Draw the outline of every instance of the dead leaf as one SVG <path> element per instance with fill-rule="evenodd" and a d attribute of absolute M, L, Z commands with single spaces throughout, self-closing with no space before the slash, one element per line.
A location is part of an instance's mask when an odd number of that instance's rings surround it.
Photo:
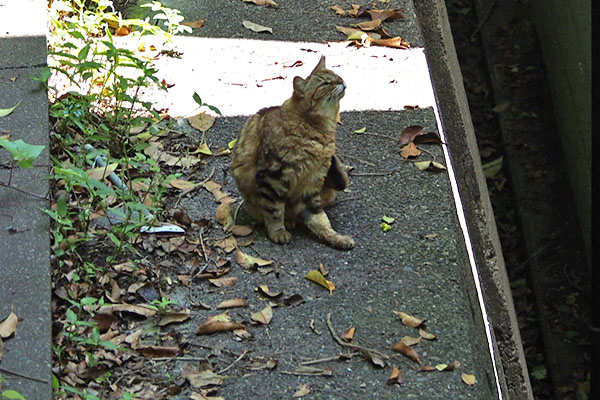
<path fill-rule="evenodd" d="M 404 382 L 404 372 L 396 367 L 393 367 L 392 373 L 390 375 L 387 381 L 387 385 L 396 384 L 402 385 Z"/>
<path fill-rule="evenodd" d="M 266 307 L 259 311 L 251 314 L 251 319 L 256 322 L 266 325 L 270 323 L 273 317 L 273 311 L 271 306 L 266 306 Z"/>
<path fill-rule="evenodd" d="M 152 317 L 157 313 L 156 309 L 150 307 L 146 305 L 137 305 L 122 303 L 116 304 L 106 305 L 101 307 L 98 312 L 100 313 L 105 312 L 127 312 L 135 314 L 146 317 Z"/>
<path fill-rule="evenodd" d="M 304 375 L 319 376 L 333 376 L 333 370 L 330 368 L 319 368 L 306 365 L 300 365 L 294 372 L 298 374 Z"/>
<path fill-rule="evenodd" d="M 419 334 L 421 338 L 428 340 L 435 340 L 436 338 L 437 337 L 433 334 L 429 333 L 422 329 L 419 329 Z"/>
<path fill-rule="evenodd" d="M 216 211 L 216 216 L 217 222 L 223 226 L 226 232 L 228 232 L 230 227 L 234 224 L 232 212 L 230 203 L 220 203 Z"/>
<path fill-rule="evenodd" d="M 246 329 L 244 325 L 240 323 L 232 322 L 230 316 L 225 313 L 215 315 L 208 318 L 198 327 L 197 334 L 200 335 L 210 334 L 228 331 L 232 331 L 242 329 Z"/>
<path fill-rule="evenodd" d="M 283 292 L 279 291 L 271 291 L 267 285 L 260 285 L 254 290 L 256 291 L 260 294 L 273 299 L 278 297 L 282 295 Z"/>
<path fill-rule="evenodd" d="M 237 240 L 235 237 L 231 236 L 222 239 L 216 242 L 215 245 L 216 246 L 223 249 L 226 253 L 229 253 L 236 249 L 237 244 Z"/>
<path fill-rule="evenodd" d="M 446 170 L 446 167 L 442 164 L 438 162 L 430 160 L 426 160 L 428 161 L 421 161 L 415 162 L 413 163 L 417 169 L 424 171 L 439 172 Z"/>
<path fill-rule="evenodd" d="M 248 307 L 248 303 L 245 299 L 239 298 L 235 298 L 233 299 L 225 300 L 218 304 L 216 308 L 219 309 L 225 309 L 241 307 Z"/>
<path fill-rule="evenodd" d="M 304 298 L 300 295 L 298 294 L 294 294 L 290 296 L 283 299 L 283 304 L 287 306 L 295 306 L 301 304 L 305 302 Z"/>
<path fill-rule="evenodd" d="M 203 26 L 205 22 L 205 19 L 198 19 L 198 20 L 186 22 L 184 22 L 181 24 L 189 27 L 195 29 L 199 28 Z"/>
<path fill-rule="evenodd" d="M 248 20 L 244 20 L 242 23 L 244 27 L 255 32 L 259 33 L 264 32 L 268 32 L 272 34 L 273 34 L 273 32 L 272 28 L 261 25 Z"/>
<path fill-rule="evenodd" d="M 206 143 L 201 143 L 196 150 L 195 150 L 190 154 L 198 154 L 198 153 L 206 155 L 213 155 L 213 154 L 209 147 Z"/>
<path fill-rule="evenodd" d="M 381 25 L 382 21 L 381 19 L 375 19 L 373 20 L 364 22 L 356 24 L 352 24 L 351 26 L 358 28 L 363 31 L 371 31 L 377 28 Z"/>
<path fill-rule="evenodd" d="M 476 379 L 475 375 L 472 374 L 462 373 L 461 376 L 462 381 L 466 384 L 470 386 L 475 385 L 476 381 Z"/>
<path fill-rule="evenodd" d="M 405 345 L 409 346 L 413 346 L 417 344 L 420 344 L 421 340 L 421 337 L 417 338 L 409 336 L 404 336 L 401 340 Z"/>
<path fill-rule="evenodd" d="M 302 397 L 308 395 L 311 391 L 310 387 L 306 384 L 299 384 L 297 389 L 295 393 L 291 396 L 294 398 L 297 398 Z"/>
<path fill-rule="evenodd" d="M 205 132 L 212 127 L 215 121 L 215 117 L 211 115 L 204 112 L 198 114 L 191 117 L 187 118 L 188 121 L 192 127 L 203 132 Z"/>
<path fill-rule="evenodd" d="M 423 134 L 424 130 L 422 126 L 418 125 L 413 125 L 406 127 L 402 132 L 399 137 L 399 145 L 401 146 L 410 142 L 414 141 L 415 137 L 416 137 Z"/>
<path fill-rule="evenodd" d="M 335 286 L 332 282 L 328 280 L 322 275 L 320 271 L 316 270 L 310 270 L 305 276 L 305 278 L 310 280 L 326 288 L 330 291 L 331 295 L 334 289 L 335 291 Z"/>
<path fill-rule="evenodd" d="M 416 328 L 420 326 L 425 320 L 413 316 L 400 311 L 394 311 L 394 312 L 401 320 L 404 325 L 408 327 Z"/>
<path fill-rule="evenodd" d="M 275 1 L 271 0 L 241 0 L 244 2 L 249 3 L 253 3 L 257 5 L 264 5 L 272 7 L 278 7 L 278 5 Z"/>
<path fill-rule="evenodd" d="M 199 370 L 195 370 L 190 364 L 186 364 L 182 369 L 181 376 L 187 380 L 193 388 L 197 389 L 209 386 L 220 386 L 223 382 L 223 376 L 221 376 L 212 371 L 209 366 L 205 366 Z"/>
<path fill-rule="evenodd" d="M 407 159 L 413 157 L 417 157 L 422 154 L 422 151 L 411 141 L 401 149 L 400 153 L 403 158 Z"/>
<path fill-rule="evenodd" d="M 401 341 L 392 346 L 392 350 L 400 353 L 413 360 L 420 364 L 422 363 L 421 359 L 417 353 L 412 347 L 408 346 Z"/>
<path fill-rule="evenodd" d="M 104 166 L 106 167 L 101 167 L 93 168 L 86 170 L 86 172 L 90 179 L 101 180 L 102 180 L 109 175 L 115 171 L 118 165 L 118 163 L 111 163 Z"/>
<path fill-rule="evenodd" d="M 164 326 L 171 323 L 187 321 L 190 317 L 190 309 L 185 309 L 180 311 L 163 312 L 157 326 Z"/>
<path fill-rule="evenodd" d="M 140 346 L 135 350 L 147 357 L 168 357 L 178 355 L 181 351 L 180 347 L 174 346 Z"/>
<path fill-rule="evenodd" d="M 5 339 L 11 336 L 15 333 L 18 323 L 18 319 L 17 315 L 13 312 L 11 312 L 0 324 L 0 339 Z"/>
<path fill-rule="evenodd" d="M 331 11 L 332 10 L 337 14 L 341 16 L 343 16 L 347 14 L 347 11 L 341 8 L 341 7 L 337 5 L 334 5 L 330 6 Z"/>
<path fill-rule="evenodd" d="M 370 44 L 380 46 L 402 49 L 406 49 L 410 48 L 410 43 L 398 36 L 390 38 L 382 39 L 374 39 L 370 40 Z"/>
<path fill-rule="evenodd" d="M 185 191 L 189 191 L 194 189 L 200 185 L 200 184 L 185 180 L 179 179 L 174 179 L 170 181 L 169 180 L 168 185 L 174 188 Z"/>
<path fill-rule="evenodd" d="M 269 265 L 273 263 L 273 261 L 251 256 L 242 252 L 239 248 L 236 252 L 236 261 L 242 268 L 247 269 L 253 269 L 259 267 L 263 267 Z"/>
<path fill-rule="evenodd" d="M 341 339 L 347 342 L 352 342 L 355 334 L 356 328 L 352 326 L 345 331 L 344 331 L 340 337 L 341 337 Z"/>
<path fill-rule="evenodd" d="M 386 361 L 377 354 L 367 350 L 364 350 L 360 353 L 364 356 L 363 357 L 369 361 L 375 366 L 379 368 L 385 368 L 386 364 Z"/>
<path fill-rule="evenodd" d="M 244 237 L 250 235 L 253 231 L 253 227 L 249 225 L 233 225 L 230 229 L 229 231 L 236 236 L 239 236 Z"/>
<path fill-rule="evenodd" d="M 237 283 L 238 279 L 237 277 L 223 277 L 225 278 L 208 279 L 209 282 L 216 286 L 220 288 L 228 288 L 233 286 Z"/>
<path fill-rule="evenodd" d="M 365 10 L 364 13 L 368 13 L 372 20 L 380 19 L 381 21 L 390 20 L 404 19 L 405 17 L 400 9 L 387 9 L 383 10 L 377 9 L 373 9 L 369 10 Z"/>

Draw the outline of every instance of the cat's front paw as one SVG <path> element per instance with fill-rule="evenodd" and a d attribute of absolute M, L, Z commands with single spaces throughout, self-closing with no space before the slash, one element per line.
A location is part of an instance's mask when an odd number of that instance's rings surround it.
<path fill-rule="evenodd" d="M 280 244 L 285 244 L 290 243 L 292 237 L 291 233 L 286 230 L 280 230 L 275 232 L 269 233 L 269 238 L 274 242 Z"/>
<path fill-rule="evenodd" d="M 333 239 L 335 240 L 332 240 L 331 245 L 336 248 L 342 250 L 347 250 L 351 249 L 355 246 L 355 242 L 352 237 L 344 235 L 338 235 L 338 236 Z"/>

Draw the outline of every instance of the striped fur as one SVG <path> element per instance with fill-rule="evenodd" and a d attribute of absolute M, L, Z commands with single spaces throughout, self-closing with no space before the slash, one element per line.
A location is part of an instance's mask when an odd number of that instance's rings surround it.
<path fill-rule="evenodd" d="M 345 84 L 340 77 L 325 67 L 325 58 L 321 57 L 317 66 L 306 80 L 296 76 L 293 82 L 294 94 L 280 106 L 263 109 L 249 118 L 239 135 L 232 154 L 231 172 L 251 215 L 260 222 L 264 222 L 269 238 L 274 242 L 283 244 L 291 242 L 291 235 L 288 230 L 294 227 L 297 222 L 303 223 L 326 244 L 339 249 L 351 249 L 355 243 L 351 237 L 342 235 L 333 230 L 328 218 L 323 209 L 333 202 L 336 191 L 345 189 L 349 183 L 348 176 L 342 163 L 335 153 L 336 118 L 339 112 L 339 101 L 344 96 Z"/>

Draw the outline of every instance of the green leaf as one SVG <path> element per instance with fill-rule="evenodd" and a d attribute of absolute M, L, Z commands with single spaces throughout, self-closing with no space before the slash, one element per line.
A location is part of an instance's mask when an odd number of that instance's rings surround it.
<path fill-rule="evenodd" d="M 238 139 L 237 138 L 233 140 L 228 143 L 228 145 L 227 145 L 230 150 L 233 149 Z"/>
<path fill-rule="evenodd" d="M 204 105 L 199 95 L 195 92 L 194 91 L 193 97 L 194 101 L 199 105 L 202 106 Z"/>
<path fill-rule="evenodd" d="M 12 113 L 20 103 L 21 101 L 20 99 L 13 107 L 6 109 L 0 109 L 0 117 L 4 117 Z"/>
<path fill-rule="evenodd" d="M 531 370 L 530 375 L 537 380 L 541 380 L 546 378 L 547 373 L 547 369 L 544 365 L 540 365 L 535 367 Z"/>
<path fill-rule="evenodd" d="M 213 111 L 219 115 L 223 115 L 222 114 L 218 108 L 214 106 L 210 105 L 207 105 L 209 109 Z"/>
<path fill-rule="evenodd" d="M 383 232 L 386 232 L 392 229 L 392 227 L 388 224 L 386 222 L 382 222 L 380 225 L 381 228 Z"/>
<path fill-rule="evenodd" d="M 89 51 L 91 47 L 90 44 L 88 44 L 84 47 L 78 52 L 77 59 L 81 61 L 82 60 L 87 58 Z"/>
<path fill-rule="evenodd" d="M 6 390 L 2 392 L 1 391 L 0 396 L 3 398 L 10 399 L 25 400 L 27 399 L 18 392 L 14 390 Z"/>
<path fill-rule="evenodd" d="M 0 147 L 2 147 L 9 151 L 14 159 L 20 167 L 25 168 L 29 168 L 33 167 L 33 162 L 39 155 L 46 146 L 32 145 L 28 144 L 24 142 L 20 139 L 16 141 L 11 141 L 1 138 L 0 139 Z"/>
<path fill-rule="evenodd" d="M 75 312 L 73 310 L 69 308 L 66 312 L 66 316 L 68 320 L 72 323 L 75 323 L 77 320 L 77 316 Z"/>
<path fill-rule="evenodd" d="M 393 224 L 395 220 L 395 218 L 386 216 L 385 215 L 382 217 L 382 221 L 388 224 Z"/>
<path fill-rule="evenodd" d="M 362 127 L 362 128 L 355 130 L 354 129 L 354 133 L 359 134 L 365 133 L 366 131 L 366 127 Z"/>
<path fill-rule="evenodd" d="M 67 214 L 67 205 L 66 198 L 65 196 L 61 196 L 57 201 L 56 210 L 57 215 L 64 218 Z"/>

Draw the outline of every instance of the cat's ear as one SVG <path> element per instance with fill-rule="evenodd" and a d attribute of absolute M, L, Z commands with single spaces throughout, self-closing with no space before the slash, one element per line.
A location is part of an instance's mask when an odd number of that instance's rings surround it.
<path fill-rule="evenodd" d="M 317 65 L 311 73 L 311 75 L 315 73 L 317 71 L 321 69 L 325 69 L 326 68 L 325 63 L 325 57 L 326 56 L 322 55 Z"/>
<path fill-rule="evenodd" d="M 295 94 L 302 98 L 305 94 L 305 90 L 306 82 L 305 80 L 298 76 L 296 76 L 293 80 L 294 95 Z"/>

